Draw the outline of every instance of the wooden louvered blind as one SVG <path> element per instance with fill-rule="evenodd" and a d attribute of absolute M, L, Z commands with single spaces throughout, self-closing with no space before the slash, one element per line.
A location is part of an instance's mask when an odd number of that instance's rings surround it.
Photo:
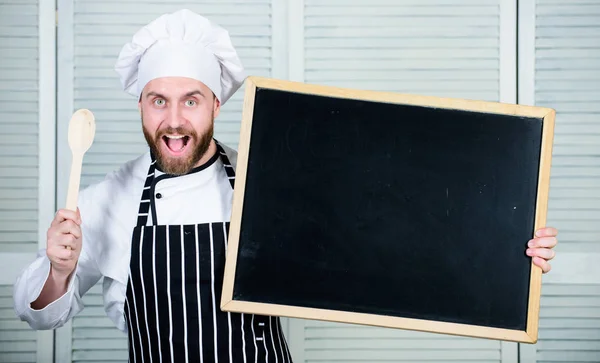
<path fill-rule="evenodd" d="M 38 244 L 38 138 L 38 2 L 34 0 L 12 0 L 0 3 L 0 124 L 2 130 L 0 134 L 0 252 L 35 252 Z"/>
<path fill-rule="evenodd" d="M 534 96 L 536 105 L 554 107 L 557 112 L 555 142 L 553 157 L 548 218 L 548 224 L 559 228 L 559 253 L 577 253 L 581 255 L 600 253 L 600 113 L 600 2 L 593 0 L 560 1 L 556 0 L 537 0 L 535 4 L 535 49 Z M 595 277 L 596 284 L 565 284 L 559 283 L 543 284 L 540 317 L 540 340 L 536 347 L 536 358 L 538 363 L 563 362 L 600 362 L 600 274 Z M 565 268 L 581 270 L 581 266 L 563 266 Z"/>

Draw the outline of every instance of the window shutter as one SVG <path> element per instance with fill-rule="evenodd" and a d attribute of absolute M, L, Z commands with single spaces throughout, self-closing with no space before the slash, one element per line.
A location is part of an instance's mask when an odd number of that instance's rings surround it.
<path fill-rule="evenodd" d="M 407 362 L 460 362 L 464 361 L 475 362 L 502 362 L 502 343 L 498 341 L 482 339 L 474 339 L 445 335 L 416 332 L 401 330 L 362 326 L 350 324 L 341 324 L 306 320 L 304 326 L 303 333 L 305 337 L 304 348 L 304 362 L 342 361 L 363 362 L 388 362 L 392 361 Z"/>
<path fill-rule="evenodd" d="M 0 5 L 0 80 L 0 126 L 3 130 L 0 136 L 0 252 L 36 252 L 38 243 L 38 126 L 38 5 L 36 0 L 14 1 Z"/>
<path fill-rule="evenodd" d="M 538 0 L 536 8 L 535 79 L 535 104 L 553 107 L 557 110 L 557 114 L 548 220 L 561 228 L 561 241 L 570 252 L 600 252 L 600 228 L 597 222 L 600 211 L 600 136 L 600 123 L 598 118 L 600 108 L 600 3 L 592 1 L 580 1 L 569 3 L 547 0 Z"/>
<path fill-rule="evenodd" d="M 28 362 L 35 363 L 37 360 L 37 345 L 38 339 L 36 331 L 32 330 L 27 323 L 18 320 L 13 309 L 13 290 L 12 285 L 7 280 L 5 284 L 0 284 L 0 362 Z"/>
<path fill-rule="evenodd" d="M 47 100 L 42 93 L 48 89 L 42 89 L 40 73 L 45 77 L 53 77 L 39 68 L 41 52 L 40 27 L 46 29 L 47 14 L 40 11 L 41 7 L 37 0 L 10 0 L 0 2 L 0 129 L 0 225 L 0 305 L 0 362 L 50 362 L 52 351 L 52 331 L 36 332 L 25 322 L 20 321 L 16 316 L 13 303 L 13 285 L 20 271 L 34 259 L 39 245 L 39 220 L 52 206 L 45 204 L 50 201 L 39 197 L 40 180 L 46 181 L 48 166 L 40 166 L 40 150 L 46 150 L 44 142 L 53 139 L 53 135 L 47 135 L 44 141 L 40 136 L 40 118 L 40 105 Z M 53 117 L 47 117 L 46 122 L 53 123 Z M 47 190 L 53 192 L 52 184 Z M 44 53 L 44 57 L 52 57 Z M 46 38 L 48 42 L 54 39 Z"/>
<path fill-rule="evenodd" d="M 306 0 L 304 17 L 305 31 L 305 82 L 372 90 L 491 100 L 497 101 L 499 97 L 499 39 L 500 13 L 498 0 L 473 1 L 419 0 L 355 0 L 351 1 L 333 0 Z"/>
<path fill-rule="evenodd" d="M 535 357 L 538 363 L 555 362 L 600 362 L 600 269 L 596 266 L 600 254 L 600 159 L 600 91 L 600 2 L 592 0 L 565 1 L 553 0 L 536 0 L 535 6 L 534 101 L 536 105 L 554 107 L 557 113 L 551 177 L 548 224 L 559 229 L 559 243 L 555 267 L 550 273 L 542 289 L 539 342 L 536 347 Z M 575 280 L 554 281 L 566 270 L 578 271 L 579 278 L 587 277 L 585 281 L 576 284 Z M 568 264 L 561 263 L 562 258 L 573 256 Z"/>

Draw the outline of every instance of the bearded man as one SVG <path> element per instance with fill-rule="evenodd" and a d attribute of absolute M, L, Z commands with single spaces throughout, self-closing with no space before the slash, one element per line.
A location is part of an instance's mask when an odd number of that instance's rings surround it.
<path fill-rule="evenodd" d="M 77 212 L 59 210 L 48 231 L 47 249 L 20 276 L 15 285 L 15 308 L 17 315 L 35 329 L 56 329 L 83 309 L 82 296 L 102 278 L 105 310 L 117 327 L 128 335 L 129 362 L 292 362 L 278 317 L 222 312 L 219 307 L 223 280 L 226 246 L 233 198 L 236 152 L 213 139 L 213 125 L 222 105 L 238 90 L 245 78 L 243 67 L 226 31 L 203 17 L 188 10 L 181 10 L 158 18 L 138 31 L 123 48 L 116 65 L 124 90 L 136 98 L 149 151 L 110 174 L 101 182 L 88 187 L 80 193 Z"/>

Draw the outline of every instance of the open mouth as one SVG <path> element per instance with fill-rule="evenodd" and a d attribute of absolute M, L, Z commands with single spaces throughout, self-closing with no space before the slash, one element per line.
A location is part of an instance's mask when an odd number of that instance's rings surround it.
<path fill-rule="evenodd" d="M 177 154 L 181 153 L 184 150 L 188 143 L 190 138 L 189 136 L 179 135 L 164 135 L 162 138 L 166 146 L 172 153 Z"/>

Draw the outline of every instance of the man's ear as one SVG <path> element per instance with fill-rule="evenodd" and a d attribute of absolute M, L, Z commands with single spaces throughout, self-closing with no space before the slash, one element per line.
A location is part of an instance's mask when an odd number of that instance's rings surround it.
<path fill-rule="evenodd" d="M 141 117 L 142 111 L 141 104 L 142 96 L 141 94 L 138 100 L 138 110 L 140 114 Z"/>
<path fill-rule="evenodd" d="M 220 108 L 221 104 L 219 100 L 213 93 L 214 100 L 213 103 L 214 118 L 217 118 L 218 114 L 219 116 Z"/>

